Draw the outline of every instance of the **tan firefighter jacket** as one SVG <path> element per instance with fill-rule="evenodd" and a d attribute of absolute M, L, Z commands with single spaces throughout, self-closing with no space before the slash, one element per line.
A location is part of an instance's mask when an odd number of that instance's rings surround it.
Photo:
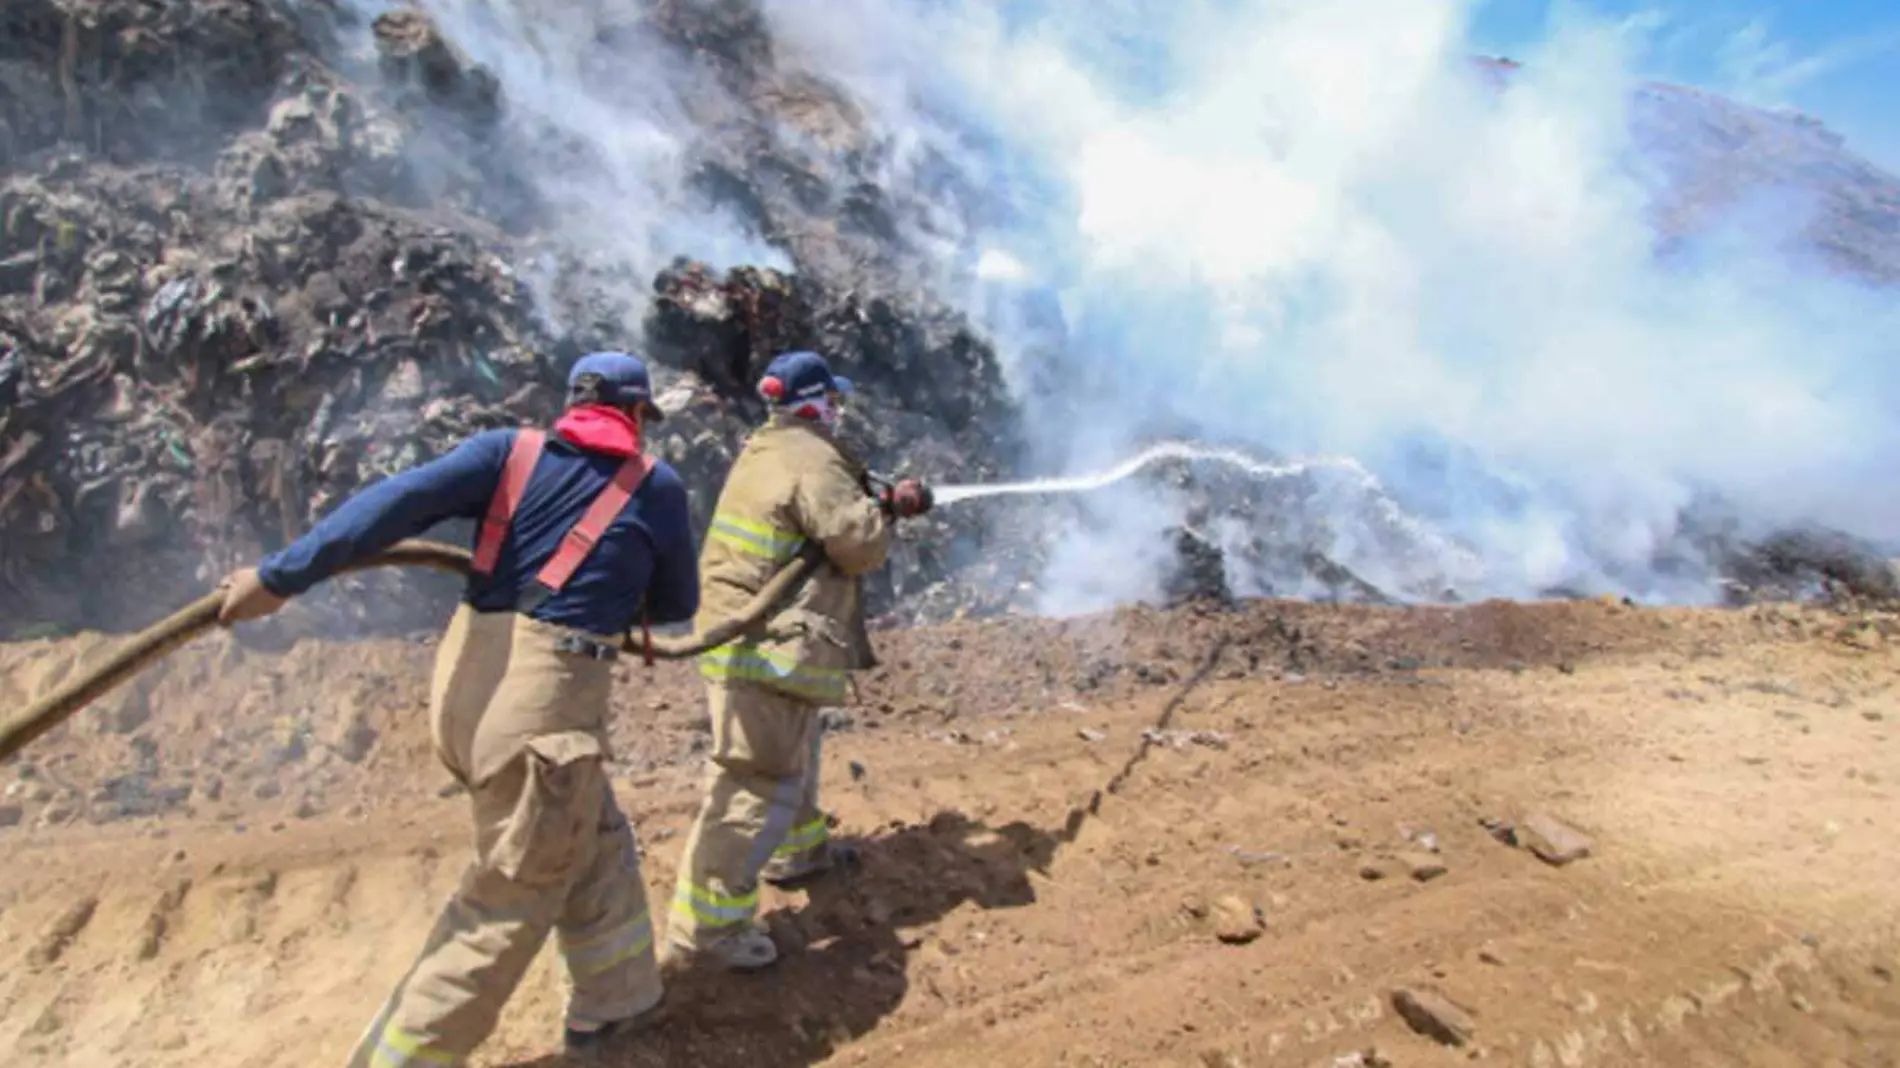
<path fill-rule="evenodd" d="M 811 539 L 822 543 L 828 559 L 786 607 L 739 640 L 703 654 L 701 673 L 710 680 L 744 680 L 819 704 L 839 703 L 845 696 L 847 671 L 875 666 L 863 615 L 861 576 L 883 565 L 888 553 L 891 523 L 862 483 L 863 469 L 822 426 L 786 415 L 776 415 L 749 438 L 724 484 L 701 555 L 699 629 L 738 614 L 765 583 Z"/>

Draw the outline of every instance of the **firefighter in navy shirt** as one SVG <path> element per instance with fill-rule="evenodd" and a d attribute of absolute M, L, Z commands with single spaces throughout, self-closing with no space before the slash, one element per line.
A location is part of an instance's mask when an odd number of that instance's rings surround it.
<path fill-rule="evenodd" d="M 570 1053 L 597 1052 L 607 1038 L 654 1019 L 662 997 L 651 922 L 631 828 L 615 802 L 604 765 L 609 756 L 606 728 L 612 664 L 631 625 L 689 621 L 698 608 L 698 575 L 685 486 L 673 469 L 642 452 L 642 430 L 660 419 L 644 363 L 626 353 L 596 353 L 580 359 L 570 372 L 567 408 L 551 433 L 522 429 L 479 433 L 437 460 L 388 478 L 355 495 L 290 546 L 226 580 L 223 624 L 266 616 L 342 567 L 451 518 L 479 519 L 473 574 L 440 646 L 429 701 L 437 754 L 469 793 L 477 853 L 410 971 L 364 1033 L 349 1063 L 353 1067 L 458 1066 L 491 1034 L 501 1010 L 552 930 L 572 982 L 564 1036 Z"/>

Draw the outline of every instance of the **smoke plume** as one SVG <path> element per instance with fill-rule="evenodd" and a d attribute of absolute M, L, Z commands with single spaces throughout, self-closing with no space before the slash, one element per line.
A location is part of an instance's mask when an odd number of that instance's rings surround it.
<path fill-rule="evenodd" d="M 989 192 L 983 212 L 963 212 L 953 242 L 931 227 L 946 283 L 955 287 L 1013 343 L 1012 384 L 1029 401 L 1042 465 L 1074 470 L 1110 465 L 1164 424 L 1283 457 L 1335 452 L 1358 458 L 1377 482 L 1313 493 L 1337 531 L 1322 549 L 1398 593 L 1527 596 L 1558 587 L 1671 601 L 1712 597 L 1712 575 L 1686 536 L 1684 513 L 1713 507 L 1756 529 L 1809 520 L 1878 539 L 1900 526 L 1900 485 L 1890 476 L 1900 437 L 1900 317 L 1892 300 L 1788 251 L 1814 206 L 1798 187 L 1703 212 L 1695 232 L 1668 234 L 1657 205 L 1675 179 L 1667 160 L 1635 139 L 1641 22 L 1613 23 L 1564 7 L 1502 90 L 1470 62 L 1472 1 L 1365 0 L 1325 3 L 1020 3 L 767 0 L 783 63 L 803 63 L 851 86 L 896 144 L 889 179 L 921 196 L 945 162 Z M 1069 609 L 1154 586 L 1142 567 L 1167 499 L 1127 486 L 1100 495 L 1052 574 L 1102 576 L 1104 560 L 1128 563 L 1120 589 L 1059 581 L 1050 605 Z M 1351 532 L 1386 494 L 1444 548 L 1402 559 Z"/>

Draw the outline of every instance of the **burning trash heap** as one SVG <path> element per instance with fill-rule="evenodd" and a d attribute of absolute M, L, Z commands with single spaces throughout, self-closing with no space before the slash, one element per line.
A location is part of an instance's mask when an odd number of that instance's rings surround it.
<path fill-rule="evenodd" d="M 357 487 L 439 454 L 476 429 L 549 420 L 567 363 L 584 350 L 634 347 L 652 360 L 667 421 L 659 446 L 691 485 L 699 527 L 745 432 L 762 414 L 750 388 L 765 360 L 784 348 L 817 347 L 863 386 L 848 423 L 853 445 L 874 469 L 964 484 L 1002 479 L 1022 455 L 1022 422 L 990 342 L 920 283 L 922 257 L 902 235 L 913 207 L 879 185 L 884 147 L 845 93 L 811 76 L 779 70 L 763 19 L 752 4 L 627 6 L 639 25 L 602 27 L 600 49 L 634 32 L 656 41 L 733 105 L 705 112 L 684 185 L 697 210 L 733 216 L 782 262 L 719 270 L 685 259 L 641 268 L 574 240 L 574 226 L 522 161 L 554 154 L 585 170 L 590 152 L 531 110 L 512 107 L 504 82 L 466 57 L 423 13 L 400 8 L 364 23 L 347 6 L 242 0 L 152 5 L 130 0 L 16 0 L 0 12 L 0 56 L 17 75 L 0 87 L 0 638 L 144 626 L 231 568 L 287 541 Z M 873 586 L 873 611 L 887 624 L 1033 607 L 1039 573 L 1075 503 L 1028 498 L 939 511 L 918 524 Z M 1316 551 L 1310 525 L 1273 490 L 1239 481 L 1217 486 L 1172 535 L 1181 563 L 1164 596 L 1221 600 L 1251 592 L 1402 600 Z M 1893 573 L 1861 547 L 1818 534 L 1729 553 L 1738 595 L 1894 596 Z M 435 625 L 441 603 L 412 595 L 430 576 L 380 575 L 341 580 L 307 608 L 349 634 Z"/>

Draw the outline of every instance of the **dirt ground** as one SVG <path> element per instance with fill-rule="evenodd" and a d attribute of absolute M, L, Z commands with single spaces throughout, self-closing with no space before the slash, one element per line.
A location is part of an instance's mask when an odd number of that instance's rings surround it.
<path fill-rule="evenodd" d="M 1784 607 L 1660 611 L 1587 603 L 1396 610 L 1262 603 L 1234 612 L 1133 610 L 1068 624 L 1014 620 L 879 635 L 883 658 L 826 742 L 826 791 L 841 834 L 864 841 L 861 871 L 767 899 L 787 959 L 767 975 L 688 979 L 675 987 L 672 1021 L 620 1057 L 624 1065 L 900 1065 L 1427 1066 L 1478 1060 L 1516 1065 L 1875 1066 L 1900 1064 L 1900 835 L 1894 831 L 1900 643 L 1894 620 Z M 313 643 L 265 653 L 223 636 L 202 642 L 0 768 L 12 828 L 0 832 L 0 1059 L 12 1066 L 337 1065 L 417 947 L 466 857 L 465 815 L 428 759 L 421 704 L 429 642 Z M 617 786 L 644 845 L 650 894 L 663 903 L 695 799 L 701 704 L 688 667 L 628 667 L 620 695 Z M 545 951 L 476 1064 L 528 1068 L 557 1066 L 561 978 Z M 0 649 L 0 702 L 10 709 L 110 643 L 96 637 Z M 1418 1032 L 1395 1006 L 1400 989 L 1463 1007 L 1457 1047 Z M 1590 854 L 1559 867 L 1523 847 L 1547 819 L 1589 836 Z"/>

